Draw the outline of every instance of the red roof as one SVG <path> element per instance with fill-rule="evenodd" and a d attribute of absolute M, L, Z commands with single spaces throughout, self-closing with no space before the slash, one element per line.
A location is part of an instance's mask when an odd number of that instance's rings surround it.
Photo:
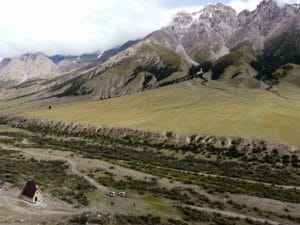
<path fill-rule="evenodd" d="M 32 198 L 36 192 L 38 188 L 38 185 L 32 181 L 28 181 L 25 186 L 22 192 L 22 195 L 27 197 Z"/>

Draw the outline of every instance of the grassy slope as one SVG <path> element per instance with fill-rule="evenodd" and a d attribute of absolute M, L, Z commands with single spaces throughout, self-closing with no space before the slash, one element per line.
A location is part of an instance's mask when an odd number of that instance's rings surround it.
<path fill-rule="evenodd" d="M 289 86 L 279 93 L 283 95 L 288 94 L 292 99 L 286 99 L 269 92 L 260 90 L 240 89 L 236 89 L 230 88 L 225 91 L 204 87 L 198 82 L 194 81 L 190 81 L 170 86 L 140 93 L 134 95 L 94 102 L 87 102 L 70 105 L 54 106 L 52 110 L 25 110 L 26 114 L 32 116 L 45 117 L 75 122 L 97 124 L 120 127 L 129 127 L 141 129 L 158 130 L 171 130 L 186 134 L 197 133 L 202 133 L 226 136 L 239 136 L 254 139 L 265 139 L 273 142 L 286 143 L 300 146 L 300 141 L 299 137 L 300 129 L 300 90 Z M 217 81 L 215 85 L 220 85 Z"/>
<path fill-rule="evenodd" d="M 153 74 L 156 78 L 158 80 L 171 76 L 180 69 L 188 69 L 185 63 L 181 62 L 181 58 L 178 54 L 167 48 L 154 44 L 143 44 L 138 49 L 135 55 L 125 58 L 115 66 L 102 73 L 98 73 L 91 80 L 88 75 L 78 81 L 79 85 L 63 94 L 62 96 L 68 96 L 76 94 L 82 94 L 84 90 L 90 90 L 89 94 L 96 96 L 97 100 L 98 98 L 123 94 L 127 92 L 134 93 L 143 88 L 143 76 L 135 76 L 141 72 L 148 72 Z"/>

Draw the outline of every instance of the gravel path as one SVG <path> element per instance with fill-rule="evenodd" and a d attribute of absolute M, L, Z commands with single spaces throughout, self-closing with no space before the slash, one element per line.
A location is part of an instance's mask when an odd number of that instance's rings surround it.
<path fill-rule="evenodd" d="M 77 162 L 67 157 L 61 156 L 55 156 L 51 155 L 51 156 L 40 153 L 34 153 L 29 150 L 18 148 L 13 149 L 23 152 L 32 156 L 55 160 L 66 161 L 70 166 L 72 172 L 77 175 L 84 178 L 88 182 L 95 187 L 100 191 L 105 193 L 109 190 L 104 186 L 98 183 L 87 175 L 81 172 L 77 168 Z M 249 216 L 242 214 L 238 214 L 238 213 L 219 210 L 208 208 L 189 205 L 182 205 L 180 206 L 188 207 L 195 210 L 211 213 L 216 213 L 220 214 L 224 216 L 243 219 L 249 219 L 253 221 L 258 222 L 264 223 L 266 222 L 273 225 L 282 225 L 281 223 L 266 219 Z M 251 183 L 264 184 L 264 185 L 275 186 L 272 184 L 266 183 L 236 178 L 226 177 L 222 176 L 203 173 L 193 173 L 198 174 L 204 176 L 216 177 L 225 178 L 229 178 L 235 180 Z M 63 212 L 44 210 L 39 209 L 39 212 L 27 211 L 32 214 L 33 214 L 42 212 L 49 215 L 54 214 L 72 214 L 69 212 Z M 294 189 L 292 188 L 300 189 L 300 187 L 276 185 L 278 187 L 289 189 Z M 188 173 L 192 173 L 194 172 L 181 170 L 171 169 L 175 171 Z M 15 210 L 26 210 L 19 207 Z M 0 195 L 0 199 L 8 198 Z M 12 201 L 17 201 L 13 199 L 9 199 Z"/>
<path fill-rule="evenodd" d="M 274 221 L 261 218 L 254 217 L 245 215 L 232 212 L 225 211 L 212 209 L 208 208 L 200 207 L 199 206 L 183 205 L 183 206 L 199 211 L 211 213 L 215 213 L 223 215 L 223 216 L 236 218 L 243 219 L 247 219 L 247 218 L 255 222 L 266 223 L 268 223 L 274 225 L 284 225 L 282 224 Z"/>
<path fill-rule="evenodd" d="M 84 178 L 87 181 L 99 191 L 107 193 L 108 191 L 107 187 L 104 186 L 98 183 L 93 179 L 84 173 L 80 172 L 77 168 L 77 163 L 73 160 L 69 158 L 60 156 L 50 156 L 42 154 L 37 153 L 33 153 L 29 151 L 27 151 L 23 149 L 18 149 L 18 150 L 23 152 L 32 156 L 34 156 L 51 159 L 54 160 L 66 161 L 70 166 L 72 172 L 77 175 Z"/>
<path fill-rule="evenodd" d="M 300 190 L 300 186 L 288 185 L 280 185 L 269 183 L 257 181 L 245 179 L 232 177 L 225 176 L 213 174 L 211 174 L 200 172 L 196 172 L 184 170 L 168 168 L 158 166 L 154 166 L 154 167 L 164 169 L 171 170 L 176 172 L 180 172 L 190 174 L 194 174 L 207 177 L 222 178 L 226 179 L 230 179 L 234 181 L 238 181 L 247 183 L 256 184 L 263 184 L 261 185 L 276 187 L 288 190 L 297 189 L 295 190 Z M 149 165 L 152 166 L 154 165 Z"/>

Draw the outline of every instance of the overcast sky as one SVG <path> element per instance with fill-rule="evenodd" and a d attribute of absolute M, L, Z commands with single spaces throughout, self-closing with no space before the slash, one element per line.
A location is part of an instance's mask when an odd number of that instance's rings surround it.
<path fill-rule="evenodd" d="M 29 52 L 42 52 L 48 55 L 61 54 L 68 54 L 77 55 L 92 52 L 99 50 L 105 50 L 123 43 L 128 40 L 140 38 L 157 29 L 167 24 L 174 13 L 181 10 L 192 11 L 200 10 L 205 5 L 220 2 L 230 5 L 238 11 L 245 9 L 253 10 L 261 0 L 165 0 L 0 0 L 0 58 L 17 56 Z M 280 0 L 281 2 L 299 3 L 300 0 Z"/>

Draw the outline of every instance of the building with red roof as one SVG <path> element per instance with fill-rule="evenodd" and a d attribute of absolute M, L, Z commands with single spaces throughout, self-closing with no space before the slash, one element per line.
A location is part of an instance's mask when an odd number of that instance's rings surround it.
<path fill-rule="evenodd" d="M 42 202 L 44 198 L 43 195 L 43 194 L 39 186 L 39 185 L 32 181 L 28 181 L 24 187 L 20 196 L 23 199 L 32 203 L 37 203 Z"/>

